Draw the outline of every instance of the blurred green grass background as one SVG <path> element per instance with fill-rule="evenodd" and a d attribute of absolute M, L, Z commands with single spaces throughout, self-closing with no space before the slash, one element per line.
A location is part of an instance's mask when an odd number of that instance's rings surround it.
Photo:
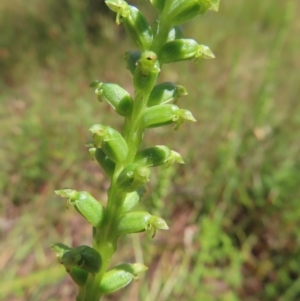
<path fill-rule="evenodd" d="M 300 300 L 299 232 L 300 220 L 300 110 L 299 97 L 300 3 L 296 0 L 278 1 L 229 0 L 222 1 L 219 13 L 209 13 L 190 22 L 184 26 L 185 35 L 210 46 L 217 59 L 198 63 L 186 62 L 165 66 L 160 81 L 173 81 L 186 87 L 190 95 L 179 100 L 179 106 L 191 110 L 198 121 L 196 125 L 184 124 L 177 133 L 170 127 L 149 131 L 145 136 L 145 145 L 165 144 L 182 154 L 186 162 L 185 166 L 176 166 L 168 171 L 154 170 L 150 188 L 141 206 L 154 214 L 158 214 L 167 220 L 171 230 L 159 234 L 152 240 L 140 234 L 122 239 L 113 263 L 143 261 L 150 268 L 145 277 L 104 300 L 183 301 L 275 301 L 289 301 Z M 96 122 L 120 127 L 122 121 L 107 105 L 98 103 L 89 83 L 96 79 L 106 82 L 115 82 L 132 92 L 131 76 L 125 68 L 123 53 L 133 47 L 121 28 L 114 24 L 114 16 L 107 11 L 101 0 L 26 1 L 18 0 L 1 0 L 0 5 L 0 136 L 0 190 L 1 194 L 0 213 L 0 300 L 73 300 L 77 290 L 49 249 L 50 243 L 61 242 L 74 246 L 91 243 L 91 227 L 72 210 L 65 210 L 65 203 L 54 195 L 54 190 L 65 187 L 88 191 L 104 202 L 109 183 L 95 162 L 91 162 L 85 144 L 90 139 L 88 128 Z M 143 11 L 150 12 L 149 5 L 143 1 L 138 3 Z"/>

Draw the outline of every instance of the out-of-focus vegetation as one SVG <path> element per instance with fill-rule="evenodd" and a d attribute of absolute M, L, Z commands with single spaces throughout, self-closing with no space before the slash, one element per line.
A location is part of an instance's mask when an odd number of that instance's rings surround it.
<path fill-rule="evenodd" d="M 185 166 L 177 167 L 167 174 L 153 174 L 151 188 L 143 204 L 154 213 L 159 212 L 169 223 L 171 229 L 150 241 L 143 235 L 122 241 L 114 261 L 144 261 L 149 270 L 145 278 L 114 295 L 108 296 L 106 300 L 213 301 L 292 301 L 300 299 L 299 233 L 300 219 L 300 108 L 299 95 L 300 3 L 296 0 L 278 1 L 229 0 L 221 2 L 220 13 L 210 13 L 187 24 L 184 29 L 185 33 L 210 46 L 218 58 L 195 65 L 191 62 L 163 68 L 161 81 L 170 80 L 186 86 L 189 96 L 182 100 L 199 122 L 195 125 L 184 125 L 174 137 L 170 127 L 145 136 L 148 143 L 169 145 L 182 154 L 186 162 Z M 92 80 L 113 81 L 132 91 L 130 74 L 126 69 L 121 54 L 133 47 L 100 0 L 79 1 L 1 0 L 0 5 L 0 136 L 0 188 L 1 194 L 0 217 L 0 300 L 73 300 L 75 288 L 49 249 L 49 244 L 65 239 L 64 243 L 72 245 L 91 244 L 90 226 L 74 211 L 65 210 L 65 204 L 54 195 L 53 190 L 65 187 L 88 191 L 104 201 L 108 182 L 95 162 L 90 161 L 85 144 L 89 139 L 88 127 L 97 122 L 119 125 L 121 120 L 105 104 L 99 104 L 88 86 Z"/>

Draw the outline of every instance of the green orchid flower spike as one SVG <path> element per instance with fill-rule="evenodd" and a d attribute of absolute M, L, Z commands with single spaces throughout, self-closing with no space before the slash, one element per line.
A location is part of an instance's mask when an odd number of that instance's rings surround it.
<path fill-rule="evenodd" d="M 176 131 L 186 122 L 196 122 L 194 115 L 177 100 L 188 94 L 184 87 L 169 81 L 159 82 L 160 74 L 163 70 L 165 64 L 190 60 L 211 59 L 215 56 L 208 46 L 198 43 L 195 39 L 185 37 L 180 25 L 210 10 L 217 11 L 219 6 L 219 0 L 148 0 L 157 14 L 155 22 L 151 25 L 141 10 L 123 0 L 105 0 L 106 5 L 116 14 L 116 23 L 123 27 L 135 48 L 126 52 L 125 57 L 126 66 L 132 79 L 134 93 L 132 94 L 118 84 L 99 80 L 94 81 L 91 85 L 101 105 L 107 104 L 124 120 L 122 128 L 118 129 L 102 124 L 95 124 L 90 127 L 90 143 L 87 143 L 92 160 L 99 164 L 110 183 L 106 199 L 100 202 L 88 192 L 68 188 L 55 191 L 57 195 L 67 200 L 67 208 L 73 207 L 92 228 L 92 246 L 85 245 L 70 247 L 62 243 L 53 244 L 51 248 L 56 253 L 57 259 L 74 281 L 78 288 L 77 301 L 99 301 L 104 295 L 113 293 L 125 287 L 148 269 L 142 263 L 123 263 L 110 267 L 111 259 L 117 249 L 117 243 L 121 236 L 147 232 L 153 238 L 159 230 L 169 230 L 166 220 L 161 217 L 135 207 L 141 202 L 153 168 L 168 168 L 174 163 L 184 164 L 183 159 L 177 150 L 173 150 L 166 145 L 150 145 L 142 148 L 144 133 L 158 127 L 172 125 Z"/>

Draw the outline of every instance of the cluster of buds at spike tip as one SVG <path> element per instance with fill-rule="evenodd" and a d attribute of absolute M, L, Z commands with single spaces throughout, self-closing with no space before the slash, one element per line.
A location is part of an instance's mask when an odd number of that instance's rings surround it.
<path fill-rule="evenodd" d="M 120 0 L 105 0 L 107 6 L 113 11 L 117 13 L 116 20 L 117 24 L 123 23 L 125 29 L 128 35 L 139 49 L 146 50 L 150 48 L 152 42 L 153 36 L 152 29 L 148 22 L 144 16 L 136 7 L 129 5 L 126 1 Z"/>
<path fill-rule="evenodd" d="M 165 220 L 160 217 L 152 215 L 147 212 L 143 211 L 136 211 L 134 212 L 130 212 L 125 214 L 119 219 L 117 227 L 117 235 L 119 236 L 127 234 L 143 232 L 145 231 L 150 232 L 152 237 L 155 235 L 157 229 L 165 230 L 169 229 Z"/>
<path fill-rule="evenodd" d="M 93 135 L 93 145 L 97 148 L 101 148 L 108 158 L 114 162 L 122 162 L 126 159 L 128 152 L 128 147 L 126 142 L 122 135 L 116 130 L 111 127 L 98 124 L 94 124 L 90 129 L 90 131 Z"/>
<path fill-rule="evenodd" d="M 148 269 L 145 265 L 137 263 L 133 264 L 126 263 L 122 264 L 121 264 L 106 272 L 103 277 L 100 286 L 100 292 L 103 294 L 109 294 L 114 292 L 128 285 L 133 279 L 136 280 L 138 279 L 140 274 L 144 272 Z"/>
<path fill-rule="evenodd" d="M 156 105 L 148 108 L 144 111 L 142 118 L 142 126 L 145 128 L 159 127 L 164 125 L 168 125 L 173 123 L 175 124 L 174 129 L 177 130 L 184 121 L 192 122 L 196 122 L 196 120 L 193 116 L 191 112 L 187 110 L 181 109 L 175 105 L 171 104 L 164 104 L 160 105 Z"/>
<path fill-rule="evenodd" d="M 64 198 L 68 198 L 68 203 L 74 206 L 77 211 L 89 222 L 96 228 L 100 226 L 104 218 L 104 209 L 101 205 L 92 195 L 85 191 L 81 191 L 77 192 L 76 190 L 68 189 L 63 189 L 55 191 L 56 194 Z"/>
<path fill-rule="evenodd" d="M 95 93 L 98 97 L 98 100 L 101 101 L 103 100 L 107 102 L 116 112 L 122 116 L 129 116 L 131 113 L 133 104 L 133 100 L 129 93 L 121 87 L 119 85 L 112 83 L 103 83 L 99 81 L 94 81 L 90 86 L 94 88 L 95 88 Z"/>

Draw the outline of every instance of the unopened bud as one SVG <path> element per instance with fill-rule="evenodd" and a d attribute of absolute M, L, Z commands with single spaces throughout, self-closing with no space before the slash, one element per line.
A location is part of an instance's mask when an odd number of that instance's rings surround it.
<path fill-rule="evenodd" d="M 158 61 L 156 53 L 155 53 L 151 51 L 146 51 L 142 53 L 140 58 L 137 62 L 137 66 L 134 72 L 134 76 L 133 80 L 135 89 L 144 91 L 144 93 L 150 92 L 155 84 L 156 81 L 158 77 L 160 70 Z"/>
<path fill-rule="evenodd" d="M 151 92 L 147 105 L 149 107 L 156 105 L 169 103 L 170 102 L 174 100 L 175 103 L 179 97 L 180 99 L 180 97 L 188 94 L 186 90 L 183 86 L 177 85 L 171 82 L 165 82 L 155 86 Z"/>
<path fill-rule="evenodd" d="M 140 163 L 149 166 L 156 166 L 165 164 L 170 165 L 176 162 L 183 164 L 184 163 L 182 158 L 179 153 L 176 152 L 171 150 L 167 147 L 166 146 L 158 145 L 158 146 L 147 148 L 142 150 L 138 152 L 135 158 L 135 163 Z"/>
<path fill-rule="evenodd" d="M 102 149 L 98 148 L 93 148 L 93 155 L 92 153 L 93 159 L 95 159 L 103 169 L 108 176 L 111 177 L 112 177 L 115 169 L 115 162 L 114 162 L 104 153 Z M 90 151 L 91 153 L 91 148 Z"/>
<path fill-rule="evenodd" d="M 218 10 L 219 0 L 175 0 L 177 1 L 171 0 L 166 0 L 164 5 L 163 14 L 166 19 L 173 25 L 179 25 L 184 23 L 190 20 L 198 15 L 203 14 L 209 9 L 214 10 Z"/>
<path fill-rule="evenodd" d="M 131 192 L 137 189 L 145 184 L 149 181 L 150 171 L 148 167 L 140 164 L 132 163 L 125 167 L 118 177 L 117 182 L 118 187 L 123 190 L 127 192 Z"/>
<path fill-rule="evenodd" d="M 100 203 L 95 199 L 92 195 L 85 191 L 81 191 L 77 192 L 76 190 L 68 189 L 63 189 L 55 191 L 56 194 L 62 197 L 67 198 L 69 203 L 74 206 L 77 211 L 89 222 L 96 228 L 100 226 L 103 220 L 104 216 L 104 210 Z"/>
<path fill-rule="evenodd" d="M 143 121 L 142 125 L 146 128 L 153 127 L 157 127 L 174 123 L 175 125 L 174 129 L 178 129 L 181 124 L 185 121 L 194 122 L 196 121 L 191 112 L 187 110 L 180 109 L 175 105 L 167 104 L 162 105 L 158 105 L 147 108 L 144 112 L 143 117 Z"/>
<path fill-rule="evenodd" d="M 151 216 L 148 212 L 141 211 L 138 211 L 134 212 L 129 212 L 122 216 L 118 222 L 117 228 L 118 232 L 118 235 L 122 235 L 127 234 L 136 233 L 144 231 L 149 227 L 149 223 Z"/>
<path fill-rule="evenodd" d="M 132 40 L 135 44 L 140 50 L 146 50 L 150 48 L 152 41 L 153 34 L 152 33 L 152 29 L 145 17 L 136 7 L 129 5 L 128 8 L 128 14 L 125 15 L 127 16 L 122 16 L 122 22 L 127 33 Z"/>
<path fill-rule="evenodd" d="M 204 45 L 199 45 L 195 40 L 191 39 L 180 39 L 168 42 L 163 46 L 159 56 L 160 63 L 169 63 L 174 62 L 191 59 L 198 59 L 202 58 L 207 59 L 212 59 L 215 57 L 209 47 Z"/>
<path fill-rule="evenodd" d="M 118 85 L 113 83 L 107 83 L 97 82 L 95 92 L 98 97 L 99 100 L 105 100 L 116 112 L 122 116 L 127 116 L 131 114 L 133 104 L 133 100 L 129 93 L 128 92 Z M 92 85 L 94 86 L 95 81 Z"/>
<path fill-rule="evenodd" d="M 94 142 L 95 148 L 101 148 L 106 155 L 114 162 L 122 162 L 126 159 L 128 152 L 128 147 L 126 142 L 122 135 L 117 131 L 111 127 L 98 124 L 94 124 L 90 129 L 93 135 Z"/>
<path fill-rule="evenodd" d="M 64 254 L 61 260 L 61 262 L 65 267 L 68 272 L 72 271 L 73 267 L 76 267 L 86 271 L 94 274 L 95 273 L 99 272 L 100 269 L 102 264 L 102 259 L 100 254 L 94 249 L 88 246 L 83 245 L 75 248 L 65 253 Z"/>
<path fill-rule="evenodd" d="M 102 279 L 100 286 L 100 290 L 102 294 L 109 294 L 114 292 L 124 287 L 130 283 L 133 279 L 137 279 L 141 273 L 145 272 L 148 269 L 145 265 L 137 263 L 133 264 L 124 263 L 117 266 L 105 273 Z"/>

